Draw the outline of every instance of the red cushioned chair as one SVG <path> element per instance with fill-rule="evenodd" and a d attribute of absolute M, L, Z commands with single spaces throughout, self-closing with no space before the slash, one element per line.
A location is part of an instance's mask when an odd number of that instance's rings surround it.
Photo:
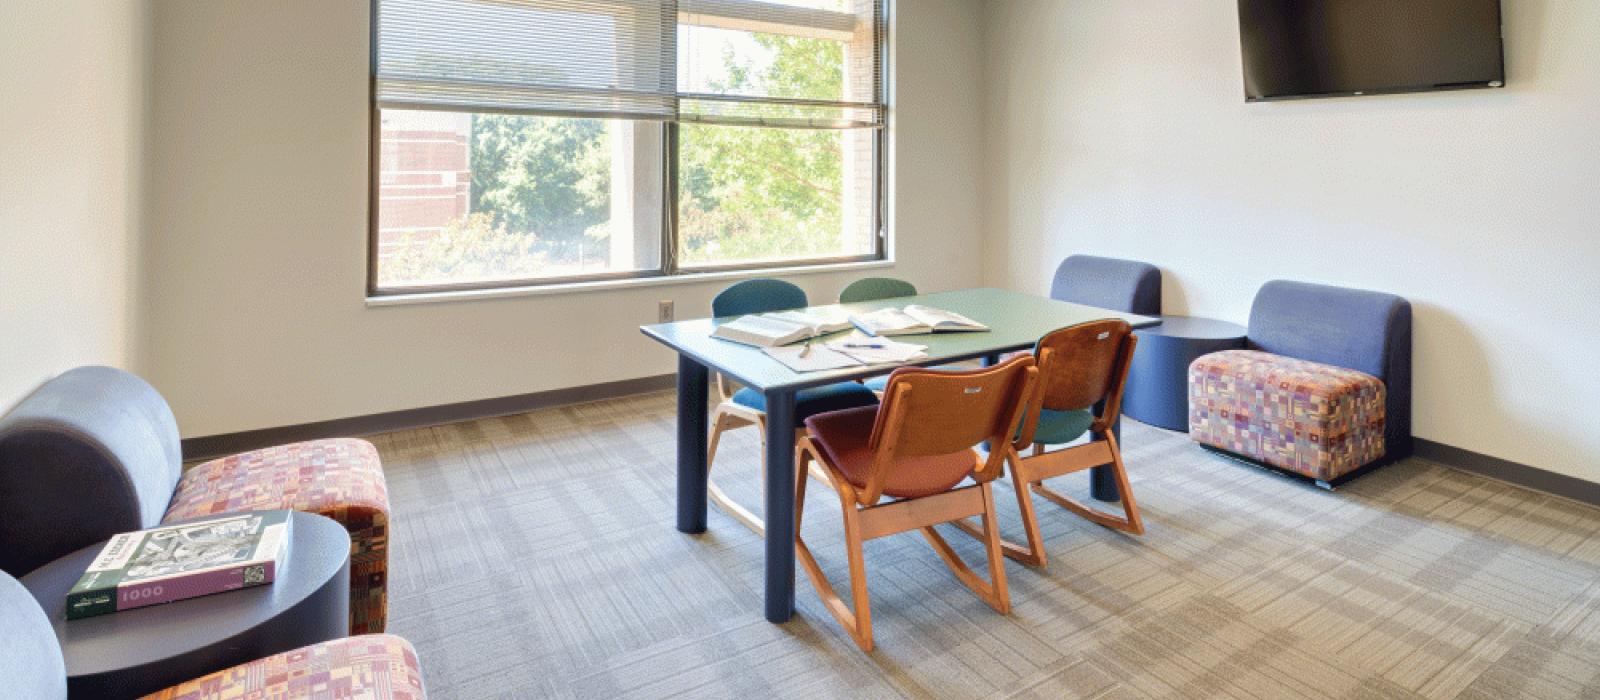
<path fill-rule="evenodd" d="M 800 534 L 807 479 L 803 471 L 796 490 L 796 552 L 824 604 L 865 652 L 874 648 L 862 542 L 918 528 L 958 579 L 998 612 L 1009 613 L 1010 605 L 990 482 L 1000 474 L 1008 451 L 994 450 L 985 461 L 973 447 L 979 443 L 1006 444 L 1015 432 L 1037 374 L 1032 356 L 1021 356 L 987 369 L 955 371 L 911 367 L 898 369 L 890 376 L 882 404 L 814 415 L 805 421 L 807 432 L 797 446 L 797 466 L 833 488 L 841 501 L 854 611 L 834 592 Z M 990 581 L 979 579 L 932 526 L 972 516 L 981 516 Z"/>

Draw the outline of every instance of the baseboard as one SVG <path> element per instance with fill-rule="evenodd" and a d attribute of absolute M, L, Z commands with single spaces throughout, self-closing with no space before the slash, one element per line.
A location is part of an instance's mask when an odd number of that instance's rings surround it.
<path fill-rule="evenodd" d="M 569 388 L 278 427 L 185 439 L 181 443 L 185 461 L 211 458 L 285 443 L 333 437 L 362 435 L 506 415 L 547 408 L 670 389 L 675 386 L 675 375 L 667 374 Z M 1417 437 L 1414 449 L 1415 456 L 1461 470 L 1587 504 L 1600 508 L 1600 484 Z"/>
<path fill-rule="evenodd" d="M 1415 456 L 1468 472 L 1516 485 L 1540 491 L 1600 508 L 1600 484 L 1582 479 L 1424 439 L 1416 438 L 1415 443 Z"/>
<path fill-rule="evenodd" d="M 187 461 L 212 458 L 285 443 L 334 437 L 355 436 L 507 415 L 557 406 L 589 402 L 668 389 L 675 387 L 675 374 L 666 374 L 510 396 L 433 406 L 278 427 L 192 438 L 182 440 L 183 458 Z"/>

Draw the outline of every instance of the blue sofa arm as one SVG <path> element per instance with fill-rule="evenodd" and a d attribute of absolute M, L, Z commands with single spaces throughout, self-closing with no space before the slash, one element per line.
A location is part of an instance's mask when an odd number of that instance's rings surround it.
<path fill-rule="evenodd" d="M 87 366 L 73 369 L 43 384 L 0 420 L 0 570 L 19 577 L 61 556 L 119 533 L 158 525 L 171 498 L 181 471 L 181 449 L 176 420 L 168 405 L 154 388 L 133 374 L 109 367 Z"/>
<path fill-rule="evenodd" d="M 1412 330 L 1411 306 L 1407 300 L 1392 294 L 1274 279 L 1263 285 L 1254 299 L 1248 325 L 1248 346 L 1252 349 L 1352 369 L 1375 376 L 1385 384 L 1385 462 L 1412 454 L 1411 398 Z"/>
<path fill-rule="evenodd" d="M 0 645 L 0 679 L 5 679 L 4 692 L 12 693 L 6 697 L 67 700 L 67 674 L 61 649 L 51 622 L 28 590 L 20 582 L 0 571 L 0 629 L 4 630 L 5 645 Z"/>

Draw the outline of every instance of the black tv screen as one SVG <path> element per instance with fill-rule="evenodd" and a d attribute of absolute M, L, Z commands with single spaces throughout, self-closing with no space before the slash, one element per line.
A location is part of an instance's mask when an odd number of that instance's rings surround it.
<path fill-rule="evenodd" d="M 1247 101 L 1503 86 L 1504 73 L 1499 0 L 1238 0 L 1246 97 Z"/>

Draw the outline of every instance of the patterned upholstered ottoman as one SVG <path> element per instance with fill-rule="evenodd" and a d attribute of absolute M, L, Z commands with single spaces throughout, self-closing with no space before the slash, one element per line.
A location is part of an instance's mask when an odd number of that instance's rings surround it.
<path fill-rule="evenodd" d="M 415 650 L 405 639 L 390 635 L 364 635 L 326 642 L 267 657 L 207 675 L 147 696 L 144 700 L 246 700 L 258 698 L 296 698 L 337 700 L 422 700 L 426 696 Z"/>
<path fill-rule="evenodd" d="M 1196 441 L 1328 483 L 1384 456 L 1385 386 L 1376 377 L 1354 370 L 1252 350 L 1228 350 L 1202 356 L 1191 364 L 1189 372 L 1190 435 Z"/>
<path fill-rule="evenodd" d="M 365 440 L 345 438 L 310 441 L 256 450 L 202 463 L 183 474 L 163 520 L 168 523 L 218 513 L 274 509 L 289 509 L 320 514 L 344 524 L 351 536 L 351 634 L 360 634 L 384 631 L 386 620 L 387 533 L 389 513 L 386 485 L 377 449 Z"/>

